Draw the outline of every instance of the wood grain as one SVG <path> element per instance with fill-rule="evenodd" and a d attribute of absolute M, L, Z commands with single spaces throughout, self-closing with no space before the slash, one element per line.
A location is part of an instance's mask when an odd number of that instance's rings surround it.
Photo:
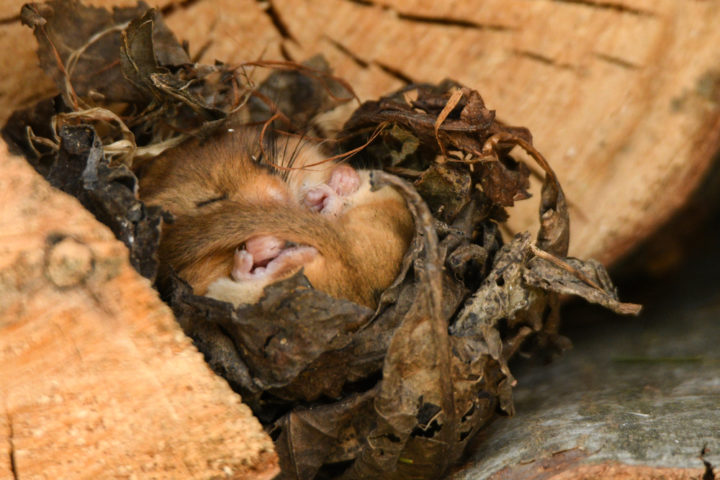
<path fill-rule="evenodd" d="M 630 1 L 616 2 L 524 0 L 462 1 L 443 2 L 396 0 L 365 2 L 335 0 L 307 3 L 301 9 L 291 0 L 272 1 L 289 34 L 282 43 L 294 46 L 293 55 L 299 58 L 319 50 L 327 53 L 337 72 L 353 81 L 362 97 L 374 97 L 403 84 L 405 80 L 435 82 L 449 76 L 477 89 L 502 120 L 531 128 L 538 149 L 546 155 L 560 177 L 573 208 L 571 254 L 596 257 L 605 262 L 613 262 L 661 225 L 685 200 L 704 173 L 718 149 L 720 82 L 720 31 L 715 26 L 720 14 L 720 2 Z M 512 211 L 512 229 L 524 230 L 536 224 L 536 204 L 532 203 Z"/>
<path fill-rule="evenodd" d="M 322 51 L 339 76 L 349 79 L 362 99 L 374 98 L 411 81 L 438 81 L 449 76 L 479 91 L 503 121 L 531 128 L 536 144 L 554 166 L 570 198 L 573 218 L 571 253 L 613 263 L 663 224 L 685 201 L 709 167 L 720 144 L 720 0 L 687 1 L 657 0 L 432 0 L 165 0 L 149 3 L 163 10 L 169 25 L 203 62 L 286 58 L 300 61 Z M 0 477 L 96 478 L 101 475 L 171 478 L 207 478 L 228 473 L 237 478 L 268 478 L 277 471 L 272 446 L 236 396 L 208 370 L 149 285 L 129 268 L 123 247 L 74 200 L 53 190 L 20 160 L 9 156 L 0 144 L 0 401 Z M 4 123 L 12 110 L 54 90 L 37 66 L 31 30 L 18 24 L 20 0 L 9 0 L 0 5 L 0 123 Z M 512 210 L 512 230 L 536 228 L 536 204 L 527 202 Z M 93 0 L 92 4 L 105 6 L 135 4 L 131 0 Z"/>
<path fill-rule="evenodd" d="M 338 74 L 350 80 L 361 98 L 374 98 L 411 81 L 438 81 L 449 76 L 477 89 L 502 120 L 531 128 L 536 144 L 557 171 L 572 205 L 573 223 L 571 254 L 595 257 L 607 263 L 615 261 L 658 228 L 681 206 L 707 169 L 720 143 L 720 49 L 720 31 L 715 26 L 720 14 L 720 0 L 691 1 L 497 0 L 472 1 L 382 0 L 263 1 L 197 0 L 186 2 L 167 0 L 156 5 L 164 11 L 170 26 L 205 63 L 220 59 L 233 63 L 261 58 L 302 60 L 318 52 L 324 53 Z M 0 82 L 0 120 L 6 118 L 9 109 L 51 88 L 28 56 L 34 47 L 29 30 L 8 22 L 0 25 L 0 66 L 13 73 Z M 514 231 L 536 228 L 536 205 L 533 201 L 520 204 L 512 213 L 511 227 Z M 94 0 L 97 5 L 127 3 Z"/>
<path fill-rule="evenodd" d="M 3 145 L 0 160 L 0 315 L 0 478 L 212 478 L 270 479 L 279 471 L 272 443 L 250 411 L 222 379 L 214 375 L 146 280 L 138 276 L 128 263 L 126 248 L 72 198 L 53 189 L 20 158 L 9 155 Z"/>

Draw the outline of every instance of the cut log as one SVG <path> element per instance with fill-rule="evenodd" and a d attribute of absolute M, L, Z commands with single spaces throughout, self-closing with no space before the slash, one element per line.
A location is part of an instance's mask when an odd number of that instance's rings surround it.
<path fill-rule="evenodd" d="M 105 226 L 98 223 L 75 199 L 53 189 L 21 158 L 10 156 L 3 145 L 0 151 L 0 341 L 0 478 L 210 478 L 269 479 L 279 472 L 272 443 L 250 411 L 224 381 L 210 370 L 151 286 L 130 267 L 126 249 Z"/>
<path fill-rule="evenodd" d="M 613 262 L 658 228 L 681 206 L 708 168 L 720 142 L 720 29 L 716 29 L 720 0 L 677 2 L 669 0 L 492 0 L 431 2 L 416 0 L 326 0 L 309 2 L 234 0 L 165 0 L 153 3 L 164 9 L 168 24 L 203 62 L 288 58 L 300 61 L 321 51 L 339 75 L 349 80 L 362 99 L 374 98 L 411 81 L 438 81 L 448 76 L 478 90 L 503 121 L 531 128 L 536 144 L 557 171 L 571 203 L 573 221 L 572 254 Z M 0 417 L 0 477 L 96 478 L 103 475 L 173 478 L 207 478 L 226 474 L 240 478 L 270 478 L 278 471 L 271 445 L 245 407 L 223 382 L 212 375 L 145 280 L 129 269 L 124 248 L 74 200 L 53 190 L 19 159 L 7 155 L 3 145 L 0 155 L 0 386 L 4 412 Z M 31 30 L 18 24 L 21 0 L 10 0 L 0 6 L 0 121 L 4 123 L 12 110 L 53 92 L 52 84 L 37 67 Z M 514 230 L 534 229 L 535 206 L 528 202 L 511 212 Z M 135 4 L 130 0 L 87 2 L 106 6 Z"/>
<path fill-rule="evenodd" d="M 620 318 L 585 305 L 572 307 L 567 313 L 577 320 L 563 332 L 573 339 L 574 348 L 548 366 L 534 361 L 516 362 L 512 367 L 518 383 L 513 393 L 517 412 L 514 417 L 497 419 L 477 443 L 466 464 L 448 478 L 452 480 L 538 480 L 602 479 L 685 480 L 715 479 L 720 471 L 720 381 L 720 321 L 720 299 L 717 266 L 720 261 L 720 222 L 714 221 L 714 229 L 705 229 L 705 241 L 681 270 L 635 288 L 634 296 L 648 306 L 638 319 Z M 709 473 L 714 466 L 715 477 Z"/>
<path fill-rule="evenodd" d="M 634 0 L 601 1 L 513 0 L 427 2 L 419 0 L 326 0 L 313 2 L 228 0 L 186 2 L 166 0 L 158 2 L 173 30 L 190 43 L 191 53 L 207 64 L 217 59 L 233 62 L 285 56 L 299 61 L 322 51 L 339 75 L 349 80 L 361 98 L 375 98 L 410 81 L 438 81 L 448 76 L 480 91 L 489 106 L 506 122 L 526 126 L 533 132 L 536 145 L 556 169 L 570 199 L 574 223 L 570 254 L 613 262 L 654 231 L 680 207 L 706 171 L 720 143 L 720 30 L 716 28 L 720 0 L 690 2 Z M 0 81 L 0 122 L 7 118 L 10 109 L 52 89 L 35 64 L 32 33 L 13 22 L 22 1 L 14 0 L 0 9 L 0 64 L 8 74 Z M 537 209 L 530 201 L 512 211 L 512 229 L 520 230 L 534 227 Z M 93 0 L 92 4 L 108 6 L 135 2 Z"/>

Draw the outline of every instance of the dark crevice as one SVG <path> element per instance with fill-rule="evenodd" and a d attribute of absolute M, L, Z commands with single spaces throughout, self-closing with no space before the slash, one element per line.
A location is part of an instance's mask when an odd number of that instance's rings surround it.
<path fill-rule="evenodd" d="M 716 475 L 715 475 L 713 467 L 711 463 L 704 458 L 708 453 L 707 445 L 704 445 L 701 451 L 700 455 L 700 459 L 703 463 L 705 468 L 701 480 L 716 480 Z"/>
<path fill-rule="evenodd" d="M 559 69 L 575 71 L 576 67 L 573 65 L 565 63 L 557 63 L 551 58 L 538 53 L 525 50 L 514 50 L 513 53 L 519 56 L 527 58 Z"/>
<path fill-rule="evenodd" d="M 468 430 L 463 432 L 460 432 L 459 439 L 460 442 L 464 441 L 465 439 L 473 433 L 473 429 L 472 428 Z"/>
<path fill-rule="evenodd" d="M 359 57 L 346 47 L 339 42 L 327 36 L 324 36 L 325 40 L 333 46 L 342 53 L 348 57 L 355 63 L 362 68 L 368 68 L 369 64 L 368 62 Z"/>
<path fill-rule="evenodd" d="M 6 25 L 20 22 L 20 16 L 19 14 L 14 16 L 6 18 L 0 18 L 0 25 Z"/>
<path fill-rule="evenodd" d="M 620 3 L 603 1 L 581 0 L 552 0 L 553 2 L 576 4 L 594 8 L 612 10 L 622 13 L 625 13 L 640 16 L 655 17 L 655 12 L 634 8 Z"/>
<path fill-rule="evenodd" d="M 443 26 L 451 26 L 481 30 L 504 32 L 509 31 L 515 31 L 518 29 L 511 26 L 496 24 L 483 24 L 467 20 L 454 18 L 426 16 L 408 13 L 397 12 L 397 17 L 402 20 Z"/>
<path fill-rule="evenodd" d="M 9 433 L 8 437 L 9 449 L 9 459 L 11 472 L 14 480 L 19 480 L 15 455 L 14 436 L 14 429 L 11 416 L 6 409 L 6 419 L 8 426 Z"/>
<path fill-rule="evenodd" d="M 378 4 L 368 0 L 346 0 L 352 3 L 366 7 L 376 7 L 394 12 L 398 19 L 408 21 L 444 26 L 453 26 L 472 29 L 503 32 L 510 31 L 517 31 L 516 27 L 498 24 L 484 24 L 464 19 L 436 16 L 416 14 L 414 13 L 400 12 L 387 5 Z"/>
<path fill-rule="evenodd" d="M 620 67 L 626 69 L 633 70 L 637 70 L 641 68 L 640 66 L 631 62 L 618 57 L 613 56 L 595 52 L 594 54 L 597 58 L 606 62 Z"/>
<path fill-rule="evenodd" d="M 377 61 L 372 62 L 384 72 L 393 77 L 401 81 L 406 84 L 412 84 L 417 82 L 409 76 L 401 71 L 395 68 L 382 63 Z"/>
<path fill-rule="evenodd" d="M 296 62 L 296 60 L 289 50 L 288 50 L 286 42 L 282 42 L 280 45 L 280 53 L 282 56 L 284 60 L 291 62 Z"/>
<path fill-rule="evenodd" d="M 278 334 L 279 333 L 275 333 L 270 335 L 266 338 L 266 339 L 263 345 L 263 351 L 266 351 L 268 347 L 268 346 L 274 339 Z"/>
<path fill-rule="evenodd" d="M 290 40 L 297 44 L 300 44 L 290 31 L 287 25 L 280 14 L 275 7 L 272 1 L 268 0 L 256 0 L 261 6 L 261 8 L 269 18 L 277 32 L 280 34 L 283 39 Z"/>
<path fill-rule="evenodd" d="M 204 0 L 183 0 L 177 3 L 172 3 L 165 6 L 159 9 L 163 16 L 167 16 L 172 14 L 177 10 L 182 9 L 189 8 Z"/>
<path fill-rule="evenodd" d="M 191 60 L 194 63 L 199 63 L 205 54 L 211 46 L 213 44 L 213 40 L 209 39 L 202 44 L 198 50 L 193 56 Z"/>

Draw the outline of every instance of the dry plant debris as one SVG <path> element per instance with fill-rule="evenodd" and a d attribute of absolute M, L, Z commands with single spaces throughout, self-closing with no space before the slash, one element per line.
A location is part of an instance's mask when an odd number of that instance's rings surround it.
<path fill-rule="evenodd" d="M 174 275 L 158 278 L 156 252 L 163 222 L 173 219 L 137 199 L 137 180 L 144 161 L 191 136 L 208 137 L 231 117 L 291 132 L 313 133 L 313 118 L 353 97 L 350 85 L 331 75 L 322 57 L 301 65 L 284 62 L 253 61 L 239 66 L 195 64 L 156 11 L 144 5 L 107 11 L 67 0 L 24 5 L 21 20 L 35 30 L 42 67 L 55 80 L 60 94 L 12 116 L 2 133 L 51 184 L 74 195 L 127 245 L 133 266 L 156 285 L 211 366 L 243 396 L 275 440 L 285 478 L 436 478 L 461 456 L 471 438 L 499 413 L 512 414 L 512 377 L 507 360 L 529 345 L 550 350 L 566 348 L 568 341 L 558 336 L 558 294 L 573 294 L 621 313 L 638 313 L 639 306 L 621 303 L 604 269 L 595 262 L 566 258 L 569 239 L 569 220 L 563 191 L 549 164 L 533 146 L 528 129 L 502 125 L 485 106 L 479 93 L 448 80 L 438 85 L 415 85 L 359 106 L 327 151 L 374 168 L 375 185 L 392 184 L 405 198 L 416 223 L 416 235 L 404 259 L 400 276 L 383 294 L 376 311 L 315 291 L 301 273 L 271 286 L 257 304 L 239 307 L 192 294 L 188 285 Z M 505 244 L 497 227 L 507 219 L 506 208 L 528 197 L 530 168 L 510 155 L 515 147 L 525 150 L 545 174 L 541 195 L 540 229 L 535 239 L 524 232 Z M 260 85 L 252 82 L 252 69 L 270 67 L 274 71 Z"/>

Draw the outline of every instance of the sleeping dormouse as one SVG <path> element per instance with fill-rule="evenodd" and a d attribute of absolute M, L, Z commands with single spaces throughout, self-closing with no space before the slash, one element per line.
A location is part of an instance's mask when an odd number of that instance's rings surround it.
<path fill-rule="evenodd" d="M 390 285 L 399 272 L 401 261 L 413 235 L 413 221 L 401 195 L 390 186 L 371 191 L 368 172 L 326 160 L 312 143 L 292 137 L 282 137 L 261 147 L 259 130 L 243 126 L 204 141 L 194 140 L 160 154 L 141 174 L 140 197 L 147 205 L 158 205 L 174 215 L 174 222 L 163 226 L 159 254 L 161 265 L 172 267 L 193 289 L 195 294 L 204 295 L 238 305 L 258 302 L 266 285 L 291 276 L 301 269 L 315 289 L 374 308 L 381 292 Z"/>

